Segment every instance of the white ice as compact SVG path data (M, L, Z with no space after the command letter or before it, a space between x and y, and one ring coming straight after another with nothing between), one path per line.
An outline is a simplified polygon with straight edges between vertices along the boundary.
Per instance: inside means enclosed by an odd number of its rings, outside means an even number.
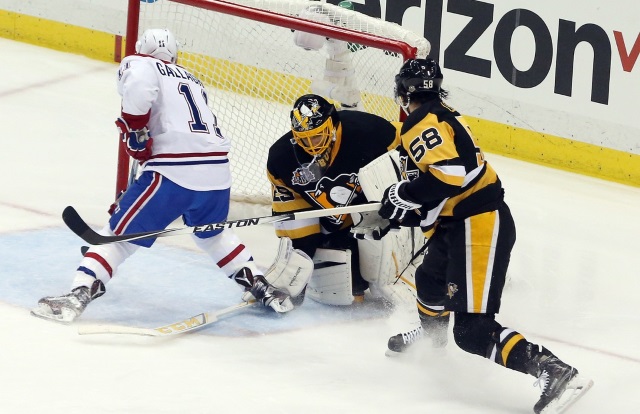
M308 300L291 314L278 317L256 309L232 316L209 328L169 339L113 335L79 336L75 326L63 326L31 317L29 311L41 296L66 292L71 282L82 242L65 227L59 216L65 206L72 205L96 228L107 222L106 210L114 195L116 148L114 120L119 113L119 99L115 90L116 65L0 39L4 63L0 68L0 111L2 115L0 159L0 412L7 413L365 413L369 414L410 413L449 414L472 413L530 413L540 391L532 386L535 378L511 371L459 350L451 340L445 355L435 356L421 349L400 360L383 356L387 340L403 322L374 303L356 309L323 307ZM486 154L506 186L506 196L519 229L499 322L546 346L595 381L595 386L571 411L577 414L604 413L629 414L638 412L640 400L640 321L637 305L640 289L640 189ZM105 321L134 326L154 327L239 302L239 294L190 243L189 237L159 243L131 258L107 287L107 294L92 304L80 320L85 323ZM264 226L239 233L262 265L268 265L276 247L272 229Z

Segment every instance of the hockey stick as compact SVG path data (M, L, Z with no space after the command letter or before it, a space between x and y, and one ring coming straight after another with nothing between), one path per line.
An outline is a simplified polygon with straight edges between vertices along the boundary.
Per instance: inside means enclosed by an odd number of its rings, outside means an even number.
M131 163L129 175L126 189L130 188L134 181L136 180L139 166L140 164L137 160L133 159L135 160L131 160Z
M113 325L91 324L79 325L78 332L80 335L101 334L127 334L149 336L157 337L161 336L165 337L192 331L214 323L222 316L255 305L257 302L253 300L248 302L244 302L216 311L205 312L177 322L156 328L143 328Z
M133 241L155 237L165 237L183 234L189 234L235 227L244 227L265 224L269 224L286 221L339 215L369 211L375 211L380 209L382 203L371 203L367 204L325 209L288 213L280 215L231 220L197 226L185 226L177 228L112 236L107 236L99 234L90 228L73 207L69 206L64 209L62 216L64 222L71 230L86 242L92 245L99 245L117 242Z

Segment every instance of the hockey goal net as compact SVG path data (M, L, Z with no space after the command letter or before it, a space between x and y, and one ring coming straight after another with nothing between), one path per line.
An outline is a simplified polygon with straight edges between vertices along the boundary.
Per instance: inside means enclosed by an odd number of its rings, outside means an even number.
M168 28L176 35L180 48L178 63L199 77L207 87L211 108L218 118L222 131L232 139L232 149L229 155L233 177L232 200L268 205L270 201L270 189L266 176L265 166L269 146L290 128L289 113L296 98L305 93L319 93L339 105L352 106L394 120L398 120L399 110L393 99L394 76L405 59L413 57L425 57L429 51L428 40L396 24L387 22L329 3L307 0L237 0L233 2L209 0L159 0L149 3L130 0L126 39L134 39L147 28ZM119 153L117 191L126 188L129 161L123 150ZM126 53L134 53L134 42L127 42Z

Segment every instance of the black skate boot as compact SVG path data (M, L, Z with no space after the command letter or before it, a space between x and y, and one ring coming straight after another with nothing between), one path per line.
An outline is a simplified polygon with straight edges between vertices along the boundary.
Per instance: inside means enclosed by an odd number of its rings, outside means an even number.
M429 345L434 349L442 349L448 344L448 329L450 317L448 313L444 316L432 317L420 315L420 319L421 325L417 328L410 331L398 334L390 338L388 342L388 350L384 353L388 356L397 356L402 353L407 351L412 345L421 340L426 339L430 342Z
M101 296L105 293L105 287L102 281L97 279L93 283L91 287L82 286L74 289L69 293L65 295L54 297L44 297L38 301L38 307L34 308L30 313L34 316L67 324L73 322L85 309L88 304L94 299Z
M527 372L538 378L534 384L540 386L542 393L539 400L534 406L534 410L535 414L551 413L555 414L564 412L593 385L593 381L578 375L578 370L570 366L562 361L545 348L539 345L537 350L535 345L529 343L527 353L530 359L527 365Z
M414 329L407 332L400 333L389 338L388 343L388 348L385 353L386 356L397 356L402 353L406 352L411 346L422 338L424 333L422 326L418 326L418 327Z

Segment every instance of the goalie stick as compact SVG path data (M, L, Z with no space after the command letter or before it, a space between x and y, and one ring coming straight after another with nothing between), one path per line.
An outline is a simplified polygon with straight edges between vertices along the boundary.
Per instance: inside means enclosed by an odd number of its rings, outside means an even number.
M78 332L80 335L101 334L127 334L148 336L163 337L189 332L214 323L222 316L255 305L257 302L253 300L248 302L244 302L216 311L211 311L202 313L177 322L155 328L144 328L115 325L93 324L87 324L79 325Z
M369 203L367 204L357 205L328 209L312 210L299 212L287 213L280 215L231 220L197 226L185 226L171 229L110 236L101 235L90 228L73 207L69 206L65 208L62 214L63 221L72 231L86 242L92 245L99 245L117 242L126 242L156 237L165 237L184 234L196 233L227 228L242 227L302 219L315 218L379 210L382 203Z

